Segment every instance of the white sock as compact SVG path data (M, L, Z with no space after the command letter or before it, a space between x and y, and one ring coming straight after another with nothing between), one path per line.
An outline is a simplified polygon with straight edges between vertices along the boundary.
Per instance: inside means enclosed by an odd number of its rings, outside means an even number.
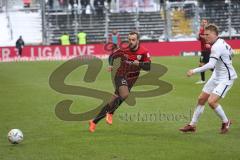
M215 111L219 117L220 117L223 122L223 123L227 123L228 122L228 118L227 118L223 109L220 104L215 108Z
M197 105L192 117L192 119L190 123L190 125L195 125L197 122L200 116L203 112L205 107L204 105Z

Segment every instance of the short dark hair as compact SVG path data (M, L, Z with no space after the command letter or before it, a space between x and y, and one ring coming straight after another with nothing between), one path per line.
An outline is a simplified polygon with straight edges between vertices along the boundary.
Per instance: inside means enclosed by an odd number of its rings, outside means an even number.
M139 41L140 37L140 36L138 32L134 31L133 31L128 34L130 35L137 35L137 38Z
M217 26L218 25L212 24L210 24L206 26L205 29L206 30L212 31L216 33L217 36L219 34L219 30Z

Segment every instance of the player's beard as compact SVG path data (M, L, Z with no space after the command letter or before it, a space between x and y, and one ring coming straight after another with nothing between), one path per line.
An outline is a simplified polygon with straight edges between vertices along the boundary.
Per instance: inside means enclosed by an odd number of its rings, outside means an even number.
M136 51L138 48L138 44L137 42L134 46L132 43L129 43L129 47L131 51Z

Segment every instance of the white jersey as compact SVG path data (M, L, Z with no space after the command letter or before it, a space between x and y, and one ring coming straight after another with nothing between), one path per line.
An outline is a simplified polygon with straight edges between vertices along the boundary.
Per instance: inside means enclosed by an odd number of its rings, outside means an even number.
M213 58L217 60L212 76L213 79L218 80L232 80L237 78L237 75L235 70L232 64L232 60L233 52L231 46L228 44L222 39L218 39L213 45L211 49L210 59L211 58Z
M232 59L233 53L232 49L229 44L228 44L222 39L218 38L216 42L212 45L211 50L210 59L208 63L201 67L194 69L193 72L196 73L204 71L208 69L214 68L213 75L212 73L211 79L218 81L233 80L237 78L237 75L235 70L232 64Z

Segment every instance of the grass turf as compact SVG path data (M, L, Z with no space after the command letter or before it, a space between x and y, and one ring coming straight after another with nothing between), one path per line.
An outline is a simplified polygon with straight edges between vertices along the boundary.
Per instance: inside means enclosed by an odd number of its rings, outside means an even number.
M0 82L0 160L53 160L100 159L119 160L162 159L167 160L174 159L219 159L239 159L240 155L239 148L240 139L239 138L240 128L239 107L240 103L239 99L240 91L239 78L235 83L233 87L227 95L221 102L228 116L234 121L230 132L226 135L219 135L220 120L211 109L207 107L198 124L197 132L193 134L183 134L178 131L179 128L186 124L189 120L198 95L201 91L202 85L196 85L195 82L199 79L199 75L188 79L185 74L188 69L196 66L198 62L198 57L154 57L152 62L162 64L168 68L168 72L159 79L169 82L173 85L173 90L169 93L161 96L148 98L137 98L137 104L133 107L129 106L125 103L118 109L114 117L114 122L112 126L108 126L104 121L100 122L95 133L91 134L88 131L88 122L75 122L63 121L57 118L55 114L55 105L62 100L67 99L75 100L71 109L74 114L92 109L102 101L86 97L61 94L51 89L49 85L49 77L54 70L64 62L30 62L8 63L0 63L0 71L1 75ZM83 75L85 72L85 67L77 69L67 78L66 82L76 85L82 85L112 93L113 89L109 75L106 71L106 62L94 84L83 82ZM18 128L22 130L24 134L24 140L21 144L15 145L11 145L7 140L7 132L12 128ZM240 56L234 56L234 63L235 68L240 76ZM156 119L150 116L156 114ZM211 72L207 72L208 78Z

